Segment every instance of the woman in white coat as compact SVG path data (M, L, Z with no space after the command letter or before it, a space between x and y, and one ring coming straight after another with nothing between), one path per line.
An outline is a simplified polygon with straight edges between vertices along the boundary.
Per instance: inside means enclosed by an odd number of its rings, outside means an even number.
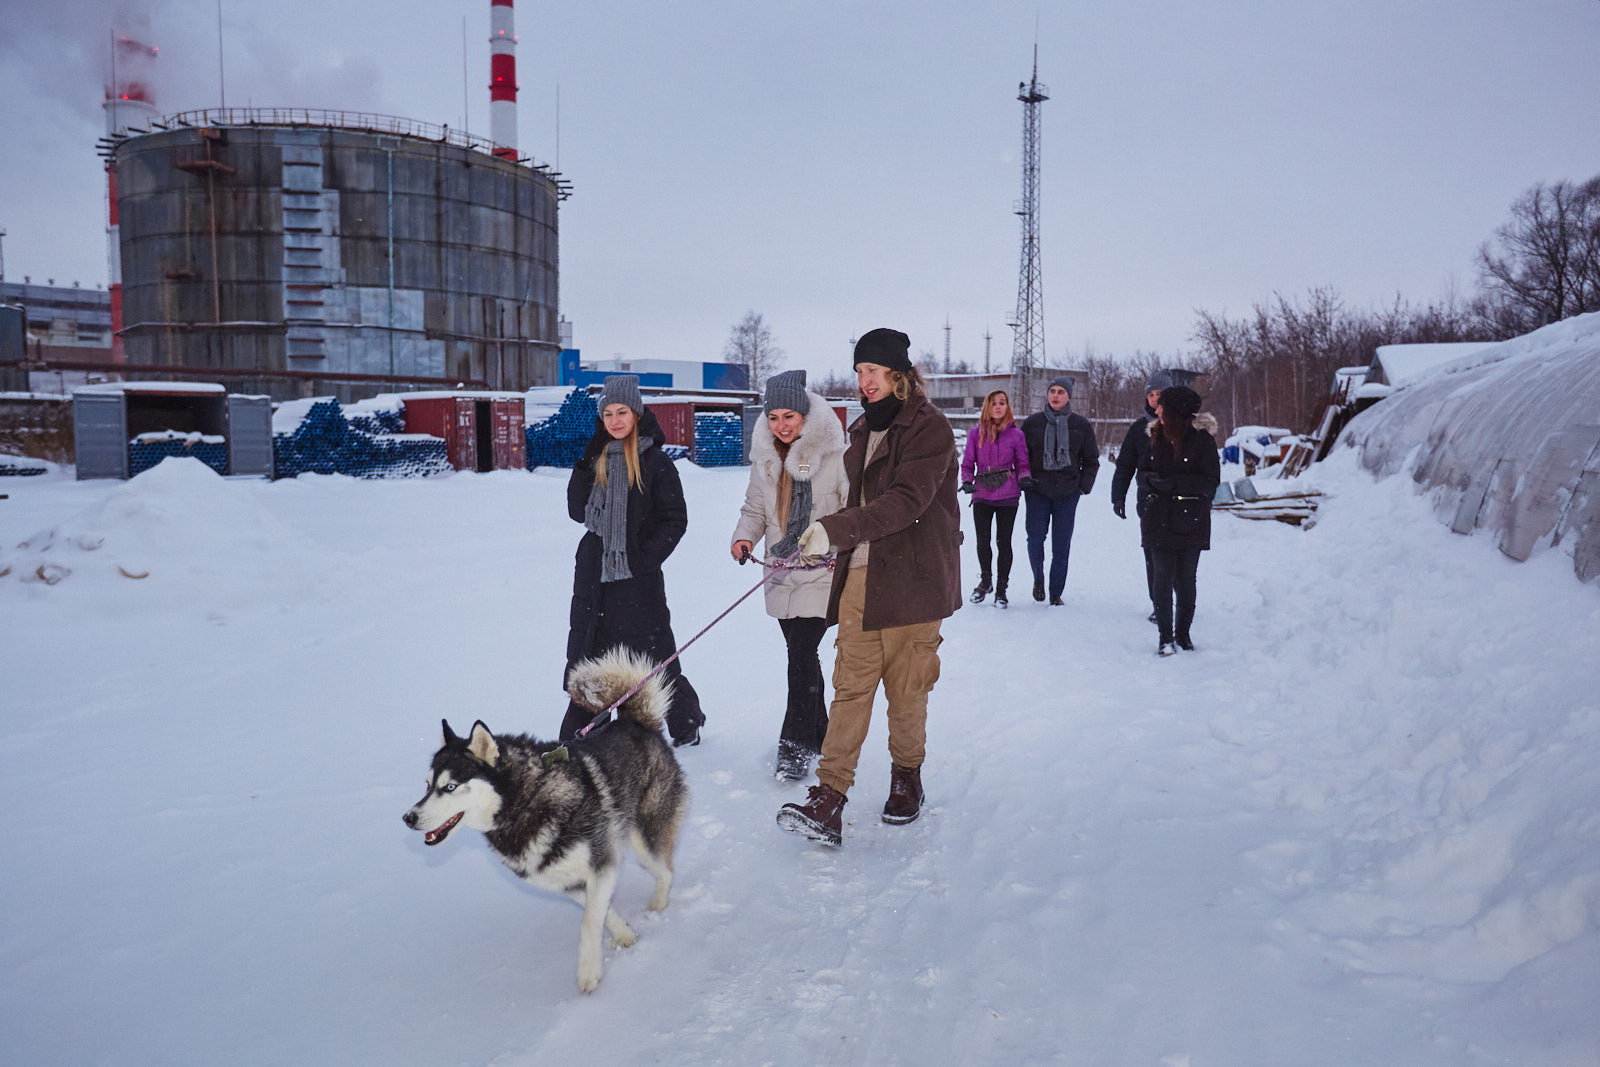
M827 730L827 705L818 650L824 634L832 573L823 568L799 566L798 537L813 521L843 508L849 487L842 457L847 442L840 419L822 396L807 391L804 369L774 375L768 380L764 402L766 429L758 425L752 432L750 480L730 548L733 558L741 563L763 537L770 569L764 595L767 613L780 621L788 652L788 703L779 739L776 776L797 781L807 779ZM785 567L781 562L791 556L796 567Z

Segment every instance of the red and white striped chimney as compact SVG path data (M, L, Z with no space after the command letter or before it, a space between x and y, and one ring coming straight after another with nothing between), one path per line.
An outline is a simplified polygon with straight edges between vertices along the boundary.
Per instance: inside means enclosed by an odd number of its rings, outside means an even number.
M158 115L150 88L149 69L159 50L143 41L149 32L149 16L140 14L122 15L112 35L111 67L103 104L108 136L124 135L130 127L148 128ZM120 332L124 326L123 317L116 164L108 162L106 167L108 195L108 256L112 360L116 363L125 362L124 347Z
M490 136L495 145L494 154L504 158L517 159L517 145L515 48L517 39L514 28L513 0L491 0L491 29Z

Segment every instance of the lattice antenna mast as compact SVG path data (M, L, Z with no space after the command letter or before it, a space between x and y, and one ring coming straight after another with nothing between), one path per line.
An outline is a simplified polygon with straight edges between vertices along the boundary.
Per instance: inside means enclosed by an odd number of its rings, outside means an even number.
M1022 197L1015 210L1022 220L1022 246L1015 320L1011 324L1015 332L1012 367L1012 402L1016 411L1032 412L1035 400L1033 392L1045 366L1045 348L1043 324L1041 263L1039 233L1039 105L1049 98L1048 89L1037 79L1037 47L1035 43L1033 72L1030 82L1019 83L1018 100L1024 103Z

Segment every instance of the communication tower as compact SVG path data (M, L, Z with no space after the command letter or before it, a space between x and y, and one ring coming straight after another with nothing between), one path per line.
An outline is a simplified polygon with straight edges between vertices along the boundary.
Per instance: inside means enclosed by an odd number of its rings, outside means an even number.
M1035 44L1032 80L1019 84L1018 100L1024 104L1022 198L1014 210L1022 219L1022 247L1015 318L1011 325L1015 331L1012 367L1012 401L1016 411L1029 412L1034 406L1033 392L1046 364L1042 304L1042 287L1038 216L1039 174L1039 105L1049 98L1048 89L1037 80L1037 48Z

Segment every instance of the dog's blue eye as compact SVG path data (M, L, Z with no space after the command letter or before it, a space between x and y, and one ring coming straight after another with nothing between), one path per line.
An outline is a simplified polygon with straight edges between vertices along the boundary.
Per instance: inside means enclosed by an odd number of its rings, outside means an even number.
M454 792L457 787L455 783L449 783L442 787L441 792L449 793Z

